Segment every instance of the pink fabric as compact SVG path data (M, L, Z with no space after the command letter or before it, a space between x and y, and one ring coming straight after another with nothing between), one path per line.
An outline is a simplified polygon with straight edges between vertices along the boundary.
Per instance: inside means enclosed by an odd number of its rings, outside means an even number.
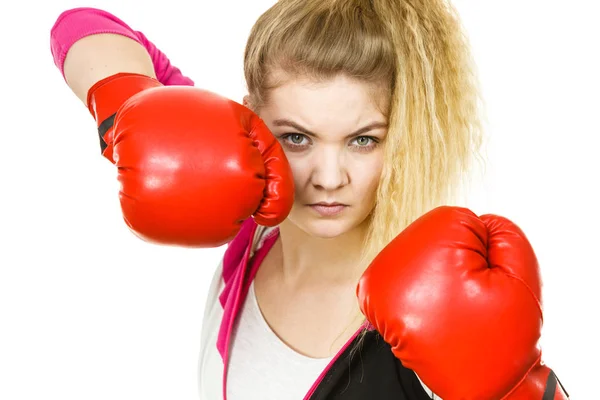
M223 264L222 275L224 283L224 287L219 296L220 303L223 308L223 316L217 340L217 348L224 361L227 359L227 350L229 342L231 330L237 312L238 302L242 288L243 280L250 255L252 239L256 230L257 226L253 219L249 217L242 225L241 229L235 237L229 244L223 258Z
M151 42L145 36L142 32L135 31L124 22L115 16L103 10L92 8L75 8L63 12L58 18L51 30L50 45L55 64L59 68L64 78L64 64L68 51L75 42L89 35L107 33L120 34L138 42L145 47L152 59L157 78L163 85L182 85L193 86L194 82L189 78L183 75L179 69L171 64L168 58Z
M266 238L261 248L251 257L252 243L257 229L257 225L253 218L248 218L243 224L235 238L230 242L224 255L222 276L226 285L218 298L224 310L217 340L217 347L224 363L223 386L223 399L226 400L227 374L229 351L232 334L236 319L241 307L259 267L278 237L278 230Z
M240 299L245 299L246 295L262 261L268 253L278 236L278 230L267 238L261 248L250 258L250 252L257 225L253 218L248 218L242 225L240 230L233 240L229 243L223 259L223 266L222 275L225 286L219 296L220 303L223 308L223 317L217 341L217 348L224 361L227 360L227 356L231 333L236 316L241 306Z

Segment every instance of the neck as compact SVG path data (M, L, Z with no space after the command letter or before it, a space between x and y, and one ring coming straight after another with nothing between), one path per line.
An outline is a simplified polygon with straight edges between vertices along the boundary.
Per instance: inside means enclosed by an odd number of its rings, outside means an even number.
M319 238L311 236L286 219L280 226L280 237L277 243L279 247L280 263L282 267L282 275L284 280L291 283L314 282L324 283L355 284L362 273L360 259L368 226L366 222L352 230L333 238Z

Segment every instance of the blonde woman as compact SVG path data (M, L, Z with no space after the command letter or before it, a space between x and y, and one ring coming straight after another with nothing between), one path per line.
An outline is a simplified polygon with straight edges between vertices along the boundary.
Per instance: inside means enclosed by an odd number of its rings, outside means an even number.
M504 332L517 326L509 317L503 329L493 325L481 314L474 320L458 315L461 324L448 323L443 303L417 301L418 315L407 309L416 288L427 286L439 289L439 270L416 277L399 275L415 266L406 254L426 256L418 271L427 271L439 256L450 266L467 261L440 255L437 227L457 235L449 227L465 218L473 226L468 235L482 227L481 220L461 209L435 207L453 202L463 174L467 173L481 141L477 88L469 48L456 13L445 0L281 0L263 14L254 25L246 47L244 67L248 90L242 105L196 88L143 34L105 11L83 7L62 13L52 30L51 41L55 62L68 83L97 121L102 154L119 167L122 206L126 223L143 239L164 244L203 247L230 243L212 283L203 323L199 384L201 399L373 399L500 398L510 392L515 399L530 395L541 380L554 382L551 371L542 366L535 346L539 331L539 310L532 298L506 290L495 296L512 293L530 323L519 322L526 338L464 341L479 332ZM408 352L398 338L411 329L416 331ZM463 293L456 287L441 292L444 301ZM537 265L529 258L524 270L530 270L534 289ZM454 307L463 311L481 303L465 300ZM446 340L464 335L449 346Z

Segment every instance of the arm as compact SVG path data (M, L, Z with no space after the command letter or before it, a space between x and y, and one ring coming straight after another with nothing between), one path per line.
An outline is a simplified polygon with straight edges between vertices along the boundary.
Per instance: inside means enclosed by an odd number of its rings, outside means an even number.
M212 93L193 87L193 82L170 64L166 56L140 33L132 30L117 18L101 10L85 8L67 11L58 18L51 32L51 47L55 62L71 89L86 105L96 121L102 155L116 166L121 184L119 195L124 219L131 230L145 240L156 243L192 247L216 247L229 242L240 228L241 222L253 215L261 225L274 226L281 222L290 211L293 201L293 181L290 168L282 148L261 119L244 106ZM243 200L238 197L240 186L244 192Z
M117 17L105 11L92 8L76 8L64 12L60 15L52 28L50 38L51 50L55 64L61 72L67 83L80 100L86 103L88 91L96 82L120 72L136 73L155 78L164 85L184 85L193 86L193 81L182 74L180 70L172 65L166 55L159 50L140 31L135 31Z

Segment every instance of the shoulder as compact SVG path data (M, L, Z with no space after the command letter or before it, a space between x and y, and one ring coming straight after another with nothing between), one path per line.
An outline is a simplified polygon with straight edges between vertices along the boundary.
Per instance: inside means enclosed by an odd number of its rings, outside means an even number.
M266 239L277 232L276 228L268 228L257 225L251 217L243 223L240 230L234 239L229 243L222 259L215 271L210 285L206 301L202 326L202 333L203 343L216 341L228 303L231 307L237 293L235 283L239 281L249 259L257 252L261 250Z
M262 248L267 238L276 233L277 228L271 228L258 225L253 218L249 218L243 222L239 232L235 237L228 245L223 257L223 267L222 271L223 277L226 283L234 276L246 256L251 257Z
M237 275L243 271L246 263L255 253L261 250L266 240L277 232L277 228L269 228L256 224L253 218L249 218L243 222L239 232L228 245L221 261L216 269L210 286L207 307L212 303L221 303L222 306L226 301L225 297L230 293L231 284L235 281Z

